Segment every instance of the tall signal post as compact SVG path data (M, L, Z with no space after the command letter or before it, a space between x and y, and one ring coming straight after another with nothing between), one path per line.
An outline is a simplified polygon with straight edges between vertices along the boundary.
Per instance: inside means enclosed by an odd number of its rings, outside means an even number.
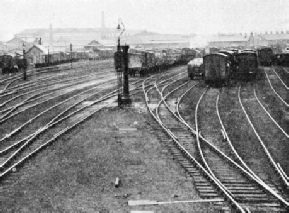
M131 101L129 91L128 70L128 52L129 46L127 45L120 45L120 37L125 30L124 24L123 24L121 19L119 17L117 31L121 31L118 37L118 40L117 51L115 54L115 66L117 74L118 82L118 104L119 106L126 105L130 105ZM121 28L121 24L122 26L124 28Z

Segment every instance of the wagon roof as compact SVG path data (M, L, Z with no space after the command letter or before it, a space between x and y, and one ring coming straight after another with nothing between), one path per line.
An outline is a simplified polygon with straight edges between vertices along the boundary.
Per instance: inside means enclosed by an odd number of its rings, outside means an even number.
M217 56L228 57L228 56L222 53L212 53L214 54L205 55L204 58L206 57L213 56Z
M237 56L242 55L253 55L257 56L257 53L256 52L252 52L246 51L248 52L241 52L237 54Z

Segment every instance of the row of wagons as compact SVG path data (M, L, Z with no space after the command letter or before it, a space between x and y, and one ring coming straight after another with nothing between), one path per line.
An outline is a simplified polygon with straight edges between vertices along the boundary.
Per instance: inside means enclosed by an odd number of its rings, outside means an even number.
M216 84L227 84L230 79L255 79L258 73L258 61L257 54L252 51L248 51L237 53L230 51L221 51L218 53L210 54L206 55L202 58L196 58L188 63L188 75L190 79L194 79L196 77L200 77L205 80L206 83L211 85Z

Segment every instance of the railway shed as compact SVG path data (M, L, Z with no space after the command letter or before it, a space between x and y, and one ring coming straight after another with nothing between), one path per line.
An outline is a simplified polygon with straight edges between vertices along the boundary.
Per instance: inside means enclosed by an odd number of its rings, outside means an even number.
M45 56L49 54L49 50L44 46L43 45L39 45L35 44L27 51L26 56L28 60L29 63L44 63L45 61Z

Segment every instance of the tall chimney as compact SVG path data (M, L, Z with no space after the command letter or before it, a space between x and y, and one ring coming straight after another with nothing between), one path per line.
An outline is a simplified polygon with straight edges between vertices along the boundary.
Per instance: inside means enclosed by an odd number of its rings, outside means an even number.
M49 48L52 53L53 51L53 35L52 24L50 23L49 31L50 35L49 40Z
M105 24L104 11L102 11L101 14L101 28L104 29L105 28Z

